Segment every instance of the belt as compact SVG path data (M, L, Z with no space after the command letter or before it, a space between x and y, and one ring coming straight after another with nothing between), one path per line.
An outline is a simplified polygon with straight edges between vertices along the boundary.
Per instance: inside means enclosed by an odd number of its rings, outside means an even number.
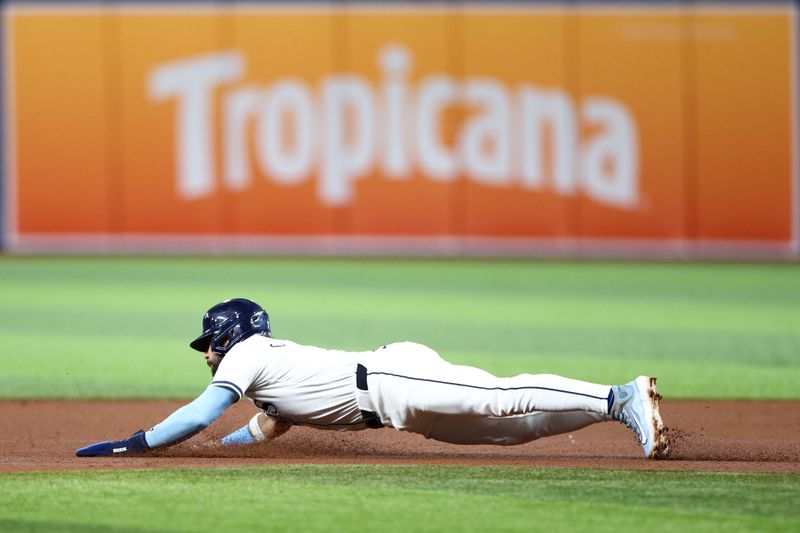
M372 406L372 401L368 391L367 380L367 368L358 363L356 373L357 401L359 406L362 418L368 428L377 429L384 427L380 419Z

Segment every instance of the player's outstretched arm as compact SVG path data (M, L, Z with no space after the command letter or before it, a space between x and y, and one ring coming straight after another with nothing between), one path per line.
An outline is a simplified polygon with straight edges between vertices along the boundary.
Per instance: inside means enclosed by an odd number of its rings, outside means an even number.
M223 446L236 445L247 445L274 439L283 434L291 428L291 423L271 417L267 416L263 413L258 413L252 417L248 424L222 438L220 442Z
M96 443L76 450L76 456L108 456L135 453L143 453L154 448L172 445L182 441L194 435L209 425L220 416L225 410L239 400L238 395L228 389L211 385L200 396L190 403L174 412L169 417L146 433L140 430L127 439L116 441L107 441Z

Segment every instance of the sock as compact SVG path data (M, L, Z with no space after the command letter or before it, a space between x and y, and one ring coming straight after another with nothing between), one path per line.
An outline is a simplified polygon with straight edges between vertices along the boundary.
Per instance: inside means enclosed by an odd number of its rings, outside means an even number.
M615 396L614 395L614 391L613 386L610 390L608 397L608 414L611 414L611 410L614 403Z

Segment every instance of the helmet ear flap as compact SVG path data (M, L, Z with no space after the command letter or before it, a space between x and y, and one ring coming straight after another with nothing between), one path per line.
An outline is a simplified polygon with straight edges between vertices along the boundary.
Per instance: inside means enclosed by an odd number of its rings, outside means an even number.
M242 330L240 324L236 323L213 337L211 344L215 352L224 355L232 348L235 341L237 339L241 336Z

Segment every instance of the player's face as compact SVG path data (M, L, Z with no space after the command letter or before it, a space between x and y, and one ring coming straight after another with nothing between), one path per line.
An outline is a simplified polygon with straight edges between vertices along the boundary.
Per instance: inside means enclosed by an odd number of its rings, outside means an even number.
M218 367L221 361L222 357L221 355L213 351L211 347L209 347L204 356L207 364L211 370L212 376L216 373Z

